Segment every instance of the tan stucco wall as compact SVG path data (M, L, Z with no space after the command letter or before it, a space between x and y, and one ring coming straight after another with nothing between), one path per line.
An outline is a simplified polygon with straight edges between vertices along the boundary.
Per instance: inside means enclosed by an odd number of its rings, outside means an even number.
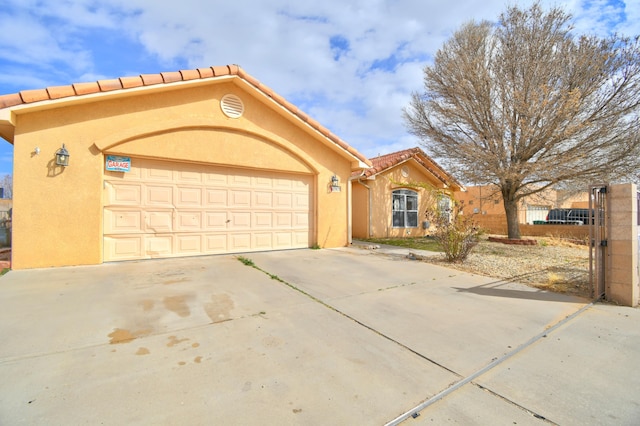
M370 238L368 221L369 209L369 189L362 184L369 186L369 182L367 181L360 183L358 181L354 181L352 187L352 201L353 209L352 213L353 223L352 234L354 238Z
M102 262L104 154L115 154L256 168L278 171L291 171L315 176L314 203L317 212L314 223L315 243L323 247L345 246L348 242L347 195L346 184L351 172L351 160L325 143L320 135L298 125L279 107L271 108L268 100L250 91L236 79L150 94L140 93L124 98L104 98L97 102L18 114L14 142L14 207L12 268L17 269L54 266L96 264ZM227 118L220 110L219 99L228 93L237 94L245 104L245 113L240 119ZM63 142L70 153L70 165L65 169L53 166L55 153ZM328 185L334 173L340 180L343 191L330 193ZM35 146L40 148L40 155L34 155Z
M432 199L428 195L428 190L410 185L417 183L427 183L440 190L444 189L442 182L436 179L412 159L377 175L374 180L362 180L365 184L371 188L371 237L379 238L392 237L415 237L429 235L430 231L422 227L422 223L426 220L425 213ZM404 188L417 191L419 204L418 217L418 228L393 228L392 223L392 190ZM358 182L354 182L354 202L353 207L354 229L354 238L364 238L369 232L366 225L368 218L365 209L369 201L355 203L356 197L355 187L362 186ZM402 173L402 167L408 167L409 174L406 178ZM358 197L368 197L368 194L364 195L359 194ZM360 233L364 230L364 234Z

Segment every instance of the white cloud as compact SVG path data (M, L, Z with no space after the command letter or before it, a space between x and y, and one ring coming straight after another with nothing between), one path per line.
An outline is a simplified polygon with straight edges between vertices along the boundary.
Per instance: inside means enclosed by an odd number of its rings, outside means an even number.
M238 0L230 2L213 2L206 0L182 0L172 5L154 0L66 0L62 1L8 0L8 8L0 13L0 27L12 37L0 38L0 90L10 78L30 86L42 80L43 88L53 80L58 84L136 74L235 63L291 101L301 106L307 113L368 156L418 145L418 141L405 131L401 111L408 104L411 91L421 90L423 68L441 45L462 23L471 20L495 20L505 7L505 0L472 1L408 0L327 0L320 2L280 0ZM574 15L577 30L602 34L615 30L631 35L640 33L640 0L543 0L543 5L549 7L558 4ZM128 38L130 43L121 49L143 49L130 54L138 58L150 58L165 69L137 69L144 61L134 64L122 59L116 49L113 68L101 67L98 50L110 34ZM341 49L338 56L331 46L332 37L339 37ZM62 74L70 79L61 83Z

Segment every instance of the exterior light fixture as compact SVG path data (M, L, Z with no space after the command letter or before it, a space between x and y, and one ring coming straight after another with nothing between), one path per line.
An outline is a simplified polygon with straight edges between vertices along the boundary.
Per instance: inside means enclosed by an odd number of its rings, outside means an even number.
M335 175L334 174L331 178L330 186L329 188L329 192L340 192L341 190L341 188L339 184L339 180L337 176Z
M60 147L60 149L56 151L56 165L62 166L63 167L67 167L69 163L69 157L70 155L65 146L63 142L61 149Z

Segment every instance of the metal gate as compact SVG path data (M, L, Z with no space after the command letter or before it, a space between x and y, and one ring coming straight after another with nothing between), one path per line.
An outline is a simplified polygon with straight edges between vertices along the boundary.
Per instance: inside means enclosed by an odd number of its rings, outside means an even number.
M591 296L595 299L605 298L606 289L606 278L605 269L607 258L607 242L609 231L608 227L609 205L610 200L607 196L608 190L608 184L601 184L589 186L589 230L590 244L589 259Z

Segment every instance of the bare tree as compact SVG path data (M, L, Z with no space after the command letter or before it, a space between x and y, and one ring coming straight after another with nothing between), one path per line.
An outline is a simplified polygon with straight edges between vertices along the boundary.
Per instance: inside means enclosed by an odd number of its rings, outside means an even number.
M517 204L520 199L560 183L571 184L630 176L638 170L640 148L638 115L640 99L640 54L638 38L579 36L572 35L571 16L557 7L546 11L537 3L525 10L509 6L496 23L470 22L460 28L437 52L433 64L424 69L424 93L413 93L411 103L404 111L404 118L410 132L420 137L426 150L444 163L466 182L496 184L503 198L510 238L520 238Z

